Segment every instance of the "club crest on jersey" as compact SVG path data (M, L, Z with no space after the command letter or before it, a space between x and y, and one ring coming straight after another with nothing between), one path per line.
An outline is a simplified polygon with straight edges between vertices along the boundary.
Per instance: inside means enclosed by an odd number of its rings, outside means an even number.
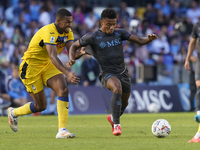
M103 50L106 46L107 45L103 42L102 41L99 45Z
M61 43L66 43L68 38L68 36L60 37L59 35L56 41L56 42Z
M67 41L67 37L64 37L64 43L68 42Z
M51 36L50 41L50 43L54 43L55 41L55 37Z

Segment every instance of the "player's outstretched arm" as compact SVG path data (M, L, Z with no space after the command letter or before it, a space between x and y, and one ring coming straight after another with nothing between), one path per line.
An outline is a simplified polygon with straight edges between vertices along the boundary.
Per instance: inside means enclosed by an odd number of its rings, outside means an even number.
M128 40L128 41L133 42L140 45L144 45L149 43L154 40L158 38L156 34L151 34L149 35L147 36L149 37L140 37L133 35L130 36Z
M85 48L83 47L81 49L77 49L76 51L75 58L76 61L78 59L85 54ZM74 42L72 41L66 43L66 48L68 52L69 55L69 50L71 46Z
M184 66L186 70L190 70L190 61L189 63L192 54L195 48L197 39L195 38L191 38L188 48L188 52L186 58Z
M52 63L54 64L54 66L64 74L65 74L70 82L74 84L78 84L78 83L80 80L76 75L75 73L71 72L68 71L64 66L60 60L57 56L57 50L56 46L52 45L46 45L46 48Z

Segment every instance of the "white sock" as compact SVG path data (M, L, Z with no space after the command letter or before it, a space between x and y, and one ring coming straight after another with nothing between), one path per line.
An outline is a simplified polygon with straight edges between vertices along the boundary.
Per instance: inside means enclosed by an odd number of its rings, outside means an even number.
M55 108L55 104L50 104L50 111L51 113L54 112Z
M194 135L195 139L198 139L200 136L200 132L197 132L195 136Z
M63 132L61 131L66 130L66 128L61 128L60 127L59 132Z
M111 114L111 120L113 123L113 116Z
M198 110L197 113L197 115L200 115L200 110Z
M13 117L16 117L14 113L14 109L10 111L12 112L11 113Z
M114 124L114 129L116 126L120 126L121 128L121 125L119 124Z

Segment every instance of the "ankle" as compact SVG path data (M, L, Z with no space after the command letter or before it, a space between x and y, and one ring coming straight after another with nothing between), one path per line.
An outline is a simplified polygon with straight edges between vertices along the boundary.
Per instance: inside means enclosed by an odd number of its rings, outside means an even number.
M121 126L120 124L119 124L114 124L114 128L118 126L122 127Z

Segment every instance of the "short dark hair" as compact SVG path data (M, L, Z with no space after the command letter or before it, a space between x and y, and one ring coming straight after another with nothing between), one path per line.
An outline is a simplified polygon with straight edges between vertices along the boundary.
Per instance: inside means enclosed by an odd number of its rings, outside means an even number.
M117 18L117 14L115 10L111 8L107 8L106 10L105 8L101 14L101 19L107 19L105 18L112 19L116 19Z
M57 12L56 14L56 18L62 19L63 18L66 16L72 16L72 15L68 10L64 8L60 8Z

